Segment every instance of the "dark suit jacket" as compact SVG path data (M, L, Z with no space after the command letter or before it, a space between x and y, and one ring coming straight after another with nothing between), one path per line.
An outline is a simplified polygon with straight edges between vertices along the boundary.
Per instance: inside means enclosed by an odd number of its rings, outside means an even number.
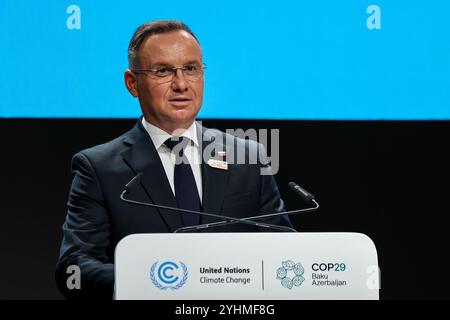
M114 283L114 250L118 242L128 235L138 233L169 233L182 226L182 221L179 213L160 209L132 205L121 201L119 197L125 185L139 172L143 173L141 184L129 195L131 199L176 207L177 203L156 150L150 137L139 120L132 130L110 142L84 150L75 155L72 160L73 179L68 202L68 212L63 228L63 237L60 254L56 270L56 280L61 291L67 298L112 298ZM203 211L242 218L248 216L284 211L284 205L273 176L260 175L261 164L229 164L227 171L211 167L204 160L201 167L203 190ZM247 160L256 154L252 147L261 146L252 141L239 139L216 130L212 131L198 126L199 139L202 143L202 148L225 150L224 145L234 143L234 149L227 149L227 161L232 162L231 156L236 155L239 148L244 148L248 154ZM67 269L71 265L77 265L81 270L81 289L68 290L66 285ZM228 226L209 229L205 232L243 232L260 231L253 227L243 224L234 224ZM263 222L291 226L288 218L277 217ZM203 223L214 222L214 219L201 217L198 222ZM209 157L225 160L217 154Z

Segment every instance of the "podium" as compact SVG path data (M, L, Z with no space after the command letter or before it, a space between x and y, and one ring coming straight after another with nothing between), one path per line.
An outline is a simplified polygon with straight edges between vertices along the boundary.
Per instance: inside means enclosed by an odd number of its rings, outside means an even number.
M115 299L184 300L335 300L355 299L374 300L379 299L379 271L376 247L368 236L357 233L188 233L183 234L136 234L125 237L117 245L115 253Z

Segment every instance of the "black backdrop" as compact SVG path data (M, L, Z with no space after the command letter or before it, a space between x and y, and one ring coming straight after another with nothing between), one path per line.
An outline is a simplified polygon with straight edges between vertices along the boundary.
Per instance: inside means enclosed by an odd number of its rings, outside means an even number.
M204 120L203 125L224 130L228 128L280 128L280 169L276 177L287 207L293 209L303 204L287 187L288 181L295 181L314 194L322 206L320 212L291 218L296 227L304 232L329 231L366 233L377 246L381 271L381 285L380 298L385 299L450 299L450 274L448 270L448 252L447 223L450 174L450 122L318 121ZM71 180L70 167L71 156L81 149L110 140L131 128L137 120L35 119L0 119L0 134L2 138L1 166L0 283L0 299L62 299L55 285L53 274L61 238L61 226L65 217L67 196Z

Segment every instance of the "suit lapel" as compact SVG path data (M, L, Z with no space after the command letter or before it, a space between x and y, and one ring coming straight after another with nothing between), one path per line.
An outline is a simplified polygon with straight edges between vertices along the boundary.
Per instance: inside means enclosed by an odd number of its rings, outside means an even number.
M142 172L143 174L141 184L152 203L166 206L177 207L177 204L163 167L160 158L150 137L143 127L140 119L124 142L130 145L130 148L123 152L122 155L127 164L131 167L135 174ZM164 221L170 232L182 226L182 221L179 213L175 211L161 209L157 209L161 218ZM144 199L138 199L144 201Z
M223 139L224 135L216 130L212 130L199 126L199 141L201 141L202 159L201 170L202 174L203 196L203 211L218 214L220 214L226 188L228 177L228 170L224 170L212 167L208 165L208 159L227 160L223 157L220 157L216 152L225 150ZM202 217L201 223L209 223L217 220L218 219L207 217ZM215 154L211 154L210 150L215 150Z

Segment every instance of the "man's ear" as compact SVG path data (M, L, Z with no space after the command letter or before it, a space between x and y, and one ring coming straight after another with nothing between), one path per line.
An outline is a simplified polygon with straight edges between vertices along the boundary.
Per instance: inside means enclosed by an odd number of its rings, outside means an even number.
M136 76L131 70L127 69L124 74L124 76L125 84L128 90L133 97L138 97L137 82L137 80Z

